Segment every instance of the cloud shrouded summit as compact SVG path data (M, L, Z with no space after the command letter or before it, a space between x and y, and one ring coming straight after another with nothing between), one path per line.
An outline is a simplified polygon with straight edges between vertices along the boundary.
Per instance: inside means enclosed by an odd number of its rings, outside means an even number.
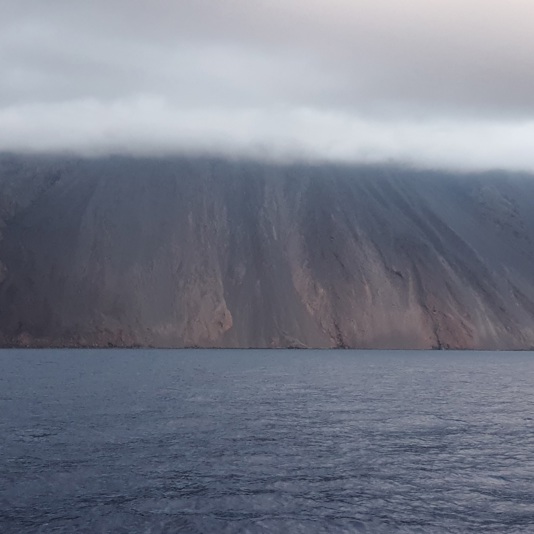
M534 4L529 0L435 0L372 0L180 0L123 0L86 2L26 0L16 2L0 0L0 69L0 150L76 151L89 154L115 152L154 154L196 150L236 154L374 161L392 159L427 165L477 168L494 167L534 169Z

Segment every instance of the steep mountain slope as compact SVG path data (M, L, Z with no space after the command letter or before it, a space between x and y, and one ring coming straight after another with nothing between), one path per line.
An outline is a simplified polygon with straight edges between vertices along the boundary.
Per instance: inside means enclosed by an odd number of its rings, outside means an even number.
M91 159L5 155L0 158L0 336L2 345L63 346L118 346L335 347L460 348L534 348L534 177L497 173L465 175L417 171L386 166L283 165L201 158L171 158L149 159L118 157Z

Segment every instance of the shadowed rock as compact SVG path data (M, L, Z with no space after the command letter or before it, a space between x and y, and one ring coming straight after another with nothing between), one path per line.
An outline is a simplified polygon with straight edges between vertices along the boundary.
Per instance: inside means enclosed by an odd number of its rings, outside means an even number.
M524 349L534 347L534 215L530 206L534 193L534 177L499 172L473 175L418 171L390 166L284 165L202 158L143 159L120 157L92 159L3 155L0 160L0 342L9 346L148 346L454 348Z

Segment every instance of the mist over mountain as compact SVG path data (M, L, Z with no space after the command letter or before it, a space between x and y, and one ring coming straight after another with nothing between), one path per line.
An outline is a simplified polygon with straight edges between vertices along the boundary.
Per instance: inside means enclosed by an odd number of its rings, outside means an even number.
M533 176L503 172L468 174L416 170L388 165L281 164L202 157L147 158L111 157L89 159L63 156L6 155L0 156L0 339L3 346L314 347L524 349L534 347L534 215L531 208L534 188Z
M347 163L378 163L391 160L412 162L420 166L478 171L496 168L534 172L534 34L532 30L534 3L530 0L419 0L356 2L352 0L271 0L267 1L159 0L92 0L88 2L24 0L0 2L0 71L0 151L50 153L68 151L91 156L117 154L151 157L196 151L253 158L261 154L280 159L292 157Z

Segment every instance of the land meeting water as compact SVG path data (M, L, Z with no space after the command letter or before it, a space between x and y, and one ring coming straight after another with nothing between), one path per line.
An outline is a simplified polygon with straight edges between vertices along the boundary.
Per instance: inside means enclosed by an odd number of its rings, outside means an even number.
M534 532L534 353L311 351L240 351L72 350L12 351L0 351L0 529L1 533L127 533L400 532L414 533L469 532Z

